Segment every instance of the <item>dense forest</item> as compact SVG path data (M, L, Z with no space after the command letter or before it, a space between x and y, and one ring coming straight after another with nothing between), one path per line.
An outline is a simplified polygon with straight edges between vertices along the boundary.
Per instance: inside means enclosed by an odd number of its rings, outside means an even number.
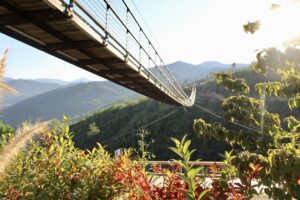
M198 80L196 105L191 108L174 107L145 98L123 104L116 105L99 111L80 122L71 126L71 130L73 131L75 144L82 149L95 147L97 142L105 145L110 152L119 148L128 148L130 147L137 148L139 138L138 134L139 130L144 129L148 130L151 134L146 137L146 142L156 141L150 147L150 151L156 156L155 160L168 160L175 156L169 151L167 147L171 146L170 136L179 138L186 134L193 140L192 148L198 149L193 158L200 158L203 160L222 160L221 154L229 147L223 143L217 141L211 138L200 138L195 135L193 129L193 120L202 117L208 122L218 121L219 119L211 113L208 113L207 110L218 113L222 115L220 103L223 98L230 96L230 93L220 87L213 81L209 79L199 81ZM266 99L266 108L274 112L280 113L281 117L285 117L289 115L291 111L289 110L285 100L281 100L270 98ZM247 69L234 72L233 76L246 79L253 92L255 83L266 80L264 76ZM228 124L231 129L240 129L236 125ZM278 76L274 75L271 79L278 80Z

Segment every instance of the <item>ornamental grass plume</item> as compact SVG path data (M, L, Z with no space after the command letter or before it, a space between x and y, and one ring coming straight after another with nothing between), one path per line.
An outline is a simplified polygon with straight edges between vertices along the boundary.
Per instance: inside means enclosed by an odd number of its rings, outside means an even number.
M41 130L43 128L45 128L48 122L43 122L45 123L38 123L31 125L24 126L16 131L16 135L10 139L9 143L0 150L0 174L4 172L5 168L23 147L25 147L26 143L33 138L34 135L38 134ZM0 90L9 91L7 92L16 93L18 92L4 83L3 80L5 72L6 60L8 52L8 47L4 52L3 56L0 61Z
M12 93L16 93L18 92L14 89L5 84L3 81L5 71L6 61L7 56L8 52L8 47L4 52L3 56L0 61L0 91L2 90L7 91Z
M42 130L46 128L49 122L44 122L42 123L38 123L30 125L26 125L16 131L16 135L12 138L10 139L9 143L0 150L0 173L1 175L4 171L6 167L15 157L21 149L25 147L28 142L36 135L42 132Z

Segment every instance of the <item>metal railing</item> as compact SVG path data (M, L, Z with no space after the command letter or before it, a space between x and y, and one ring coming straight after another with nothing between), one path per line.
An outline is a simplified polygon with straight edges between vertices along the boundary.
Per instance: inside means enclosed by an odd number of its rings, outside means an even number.
M182 168L176 162L172 161L147 161L146 164L149 167L153 169L156 167L163 169L165 168L169 169L175 166L179 167L178 168L178 172L182 173ZM208 171L209 166L216 165L222 167L223 163L224 162L210 161L202 161L194 162L192 161L188 163L196 167L198 167L203 166L203 170L206 170ZM203 173L203 171L202 172L199 173ZM216 173L215 175L217 175Z
M179 102L185 105L193 104L193 99L188 97L175 79L173 75L167 67L153 44L150 40L134 15L124 0L70 0L69 5L75 13L88 23L88 24L102 36L105 45L108 44L113 46L123 57L125 61L133 63L136 67L154 81L154 82L162 87L165 93L175 99L179 99Z

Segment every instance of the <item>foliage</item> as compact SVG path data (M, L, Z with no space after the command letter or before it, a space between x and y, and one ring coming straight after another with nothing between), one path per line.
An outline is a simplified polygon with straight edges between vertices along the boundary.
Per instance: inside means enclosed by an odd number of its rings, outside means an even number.
M28 144L26 148L21 151L17 157L6 170L5 173L0 175L0 192L1 198L14 199L112 199L121 197L125 197L133 193L137 199L142 192L138 180L132 186L119 177L128 176L128 169L137 172L139 167L136 161L131 162L129 156L129 152L116 159L112 159L100 144L95 148L90 151L84 151L76 149L72 141L72 137L69 133L69 129L65 123L61 124L54 123L52 127L42 132L40 137ZM132 177L134 179L141 176L138 174ZM140 173L145 173L142 169Z
M143 129L142 128L138 134L139 138L138 143L138 150L136 152L138 156L138 160L142 161L152 160L150 159L155 158L155 155L153 154L149 151L150 145L153 145L155 142L155 140L151 139L148 143L146 140L147 137L152 134L147 130Z
M212 177L213 184L207 186L204 181L205 174L199 176L199 172L203 172L203 168L195 167L189 162L192 154L195 150L189 151L191 141L184 138L180 141L176 139L172 139L176 146L171 149L183 158L177 161L177 165L173 165L173 170L158 168L153 168L157 175L149 175L141 161L132 159L132 149L125 150L123 154L116 158L111 158L107 151L98 143L98 147L91 150L84 151L77 149L72 141L72 134L69 133L69 128L65 121L61 124L55 121L48 129L43 129L39 137L37 137L21 150L17 156L5 170L5 173L0 174L0 198L13 200L24 199L120 199L143 200L155 199L159 200L178 199L182 200L187 199L209 199L216 196L220 199L234 195L240 196L237 188L227 184L228 188L225 192L219 184L221 180L224 182L228 178L227 174L223 179ZM162 184L154 183L157 176L162 177ZM218 169L214 173L222 173L222 169L215 166L214 169ZM185 170L183 174L180 173L179 167ZM233 193L234 190L237 194Z
M177 140L176 138L172 138L172 140L176 146L177 147L170 147L171 150L179 156L182 160L176 160L175 162L179 164L179 165L184 171L184 175L180 176L182 180L184 180L187 184L188 188L186 192L188 199L195 199L200 200L206 194L207 190L203 190L203 189L199 187L202 182L203 184L204 180L196 176L204 169L201 167L194 167L194 165L190 163L190 161L191 157L195 150L189 151L189 147L191 143L191 140L186 140L187 135L185 135L182 139L181 141Z
M261 22L259 21L255 21L253 22L249 22L243 26L245 32L248 33L254 34L260 27L261 26Z
M248 85L246 84L244 79L236 78L238 79L233 79L231 74L227 73L217 73L214 78L215 80L218 84L222 84L226 90L230 90L228 91L233 92L239 91L238 92L246 93L246 94L250 92L250 89Z
M155 159L160 160L168 160L173 158L172 152L168 151L168 146L173 145L169 138L172 137L182 137L183 133L193 133L192 127L193 119L198 116L204 116L211 121L214 118L203 112L201 112L195 107L187 110L159 103L148 99L134 103L122 104L124 105L110 107L94 114L86 119L70 127L74 135L74 139L76 146L82 149L87 149L94 147L97 141L101 142L111 154L115 149L124 148L129 148L140 149L139 143L140 145L141 137L137 134L141 128L142 130L144 125L156 120L161 117L173 111L179 110L169 117L143 128L152 134L145 136L145 143L152 143L152 139L156 141L154 144L149 146L147 151L156 156ZM213 139L199 139L195 136L192 136L193 143L191 148L196 148L199 150L194 154L193 159L196 157L211 160L219 160L221 159L218 153L223 153L227 147L223 143L217 142ZM93 136L89 136L86 134L89 130L89 124L94 123L101 130L101 134ZM204 97L207 105L214 106L219 99ZM204 89L209 86L206 86L201 88ZM207 151L203 151L206 149L210 149ZM200 92L199 94L204 94Z
M211 199L221 200L226 199L232 199L237 200L250 199L252 195L257 193L255 189L252 188L251 182L258 177L259 172L263 168L259 165L255 165L251 164L249 169L241 178L241 182L234 181L237 171L235 167L229 161L231 158L231 153L226 152L224 156L225 160L222 165L214 164L210 165L208 169L204 169L203 167L195 167L195 161L191 162L190 159L191 155L196 151L194 150L189 151L189 147L191 143L191 140L186 140L186 135L180 140L173 138L172 139L176 147L170 147L171 150L179 156L182 160L175 160L175 162L178 166L176 170L171 173L167 170L167 177L173 177L177 175L183 182L176 181L178 189L182 188L184 183L186 188L184 191L186 194L185 198L182 197L178 199L202 199L206 200ZM178 168L185 170L182 174L178 174ZM207 178L210 178L210 181L207 181Z
M10 126L0 121L0 150L1 150L3 146L7 145L8 142L10 138L12 138L15 133L14 129Z
M237 169L236 177L241 180L241 184L240 188L246 187L246 197L250 198L257 193L254 188L258 186L262 186L267 187L262 191L274 199L285 199L300 198L300 186L299 182L300 176L299 166L300 160L300 136L299 132L300 122L295 116L291 115L284 118L280 117L279 114L268 111L265 107L265 98L280 99L287 104L291 110L297 109L300 105L300 49L294 46L288 48L283 52L275 48L267 48L257 53L256 61L252 63L252 70L268 78L273 73L277 73L281 80L273 81L262 81L255 84L256 96L248 96L239 94L225 98L222 103L222 122L208 123L202 119L195 120L194 125L194 129L197 134L203 136L209 136L221 141L225 141L234 148L233 154L224 160L232 165ZM246 83L233 80L238 84L229 84L225 81L232 78L227 74L217 74L216 81L230 91L239 91ZM258 28L258 24L248 24L244 26L246 32L253 32ZM253 184L252 180L256 180L257 184ZM234 124L235 128L228 124Z
M89 132L88 130L87 134L89 137L100 134L100 130L95 123L91 123L89 126Z
M150 194L152 198L152 199L156 199L160 200L165 199L174 199L187 200L186 191L187 184L180 177L180 173L178 164L177 166L171 165L171 170L156 167L155 166L154 171L160 175L161 175L162 181L163 184L159 185L160 184L153 184L152 189Z
M174 158L172 154L167 147L173 145L169 138L172 137L181 138L185 133L189 134L192 141L191 148L198 150L193 154L192 159L214 160L219 161L223 159L218 154L224 154L224 150L230 150L230 147L223 142L218 142L212 137L198 138L193 132L193 120L202 117L207 123L222 122L219 119L201 110L195 106L186 110L164 104L149 99L145 99L138 102L131 102L107 108L97 112L83 120L75 124L70 127L74 135L74 139L76 146L82 149L89 149L96 146L96 142L100 142L105 145L107 150L112 153L115 149L124 148L131 148L138 149L138 142L139 138L136 134L141 127L150 122L154 121L170 112L178 110L176 113L167 118L152 124L145 127L151 133L146 140L150 141L152 139L160 142L155 142L155 144L149 147L149 151L155 155L157 160L168 160ZM233 94L212 81L207 81L206 83L197 85L197 104L221 115L225 114L222 110L222 99L229 97ZM268 77L249 69L243 69L232 74L232 79L239 77L245 80L250 89L249 97L257 98L255 87L256 83L263 82L273 82L281 80L279 76L273 72L270 72ZM284 118L292 115L296 116L300 114L299 110L289 110L285 99L275 98L270 98L266 96L265 105L269 113L278 113L283 126ZM85 134L89 131L89 124L94 123L101 129L101 134L89 137ZM235 130L237 126L228 124L227 128ZM263 101L258 97L258 103L262 105ZM256 120L260 121L262 117L258 114ZM246 95L241 92L240 96ZM241 109L235 112L244 111ZM230 104L234 105L232 100Z

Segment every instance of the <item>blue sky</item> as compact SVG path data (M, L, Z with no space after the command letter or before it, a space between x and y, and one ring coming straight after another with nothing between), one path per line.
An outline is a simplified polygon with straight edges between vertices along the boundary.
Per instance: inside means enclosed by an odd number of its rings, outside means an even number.
M179 60L195 64L198 64L205 61L214 60L226 63L238 62L249 63L254 59L254 51L270 45L276 45L273 38L268 36L268 32L251 36L244 33L242 27L245 22L262 18L266 18L269 11L270 4L275 1L246 0L150 0L133 0L151 29L159 43L158 49L167 64ZM66 80L72 80L85 77L94 80L104 80L99 77L91 74L56 58L8 37L0 33L0 50L4 51L6 47L10 48L7 67L7 76L17 78L56 78ZM134 11L135 9L130 0L128 0L130 6ZM139 21L143 24L142 20Z

